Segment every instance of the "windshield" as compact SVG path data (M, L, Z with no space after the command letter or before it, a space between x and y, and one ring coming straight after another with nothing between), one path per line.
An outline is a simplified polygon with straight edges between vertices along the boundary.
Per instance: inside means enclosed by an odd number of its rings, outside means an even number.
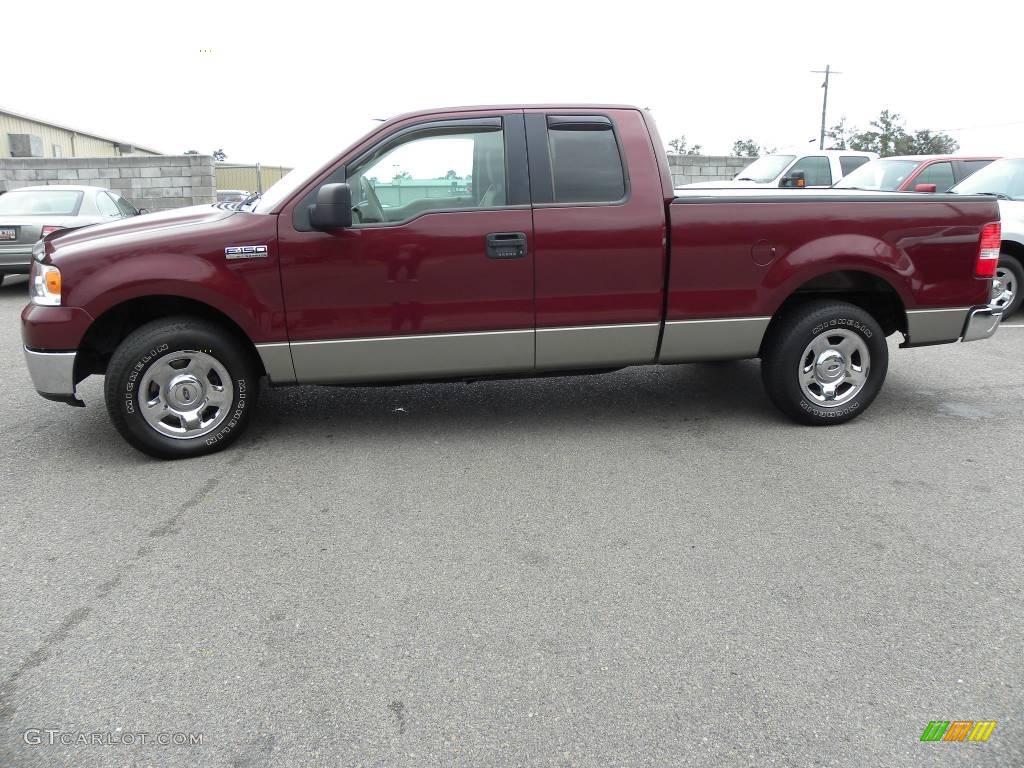
M334 136L331 141L320 146L310 147L308 156L316 159L300 164L268 188L256 199L251 200L242 206L242 210L257 213L267 213L298 190L318 172L326 169L327 164L338 154L336 149L331 150L332 146L349 146L365 137L373 130L379 128L382 120L376 119L365 123L351 126L339 136Z
M21 191L15 190L0 197L0 215L39 215L72 216L76 215L83 195L82 191L66 190L43 190Z
M876 191L897 191L901 186L920 164L918 160L877 159L863 165L846 176L833 186L837 188L852 188Z
M1024 200L1024 159L1004 159L996 161L981 169L959 184L954 187L949 191L960 194L989 194L1000 195L1015 200Z
M736 180L748 180L765 183L775 180L788 165L795 159L795 155L766 155L753 162L736 176Z

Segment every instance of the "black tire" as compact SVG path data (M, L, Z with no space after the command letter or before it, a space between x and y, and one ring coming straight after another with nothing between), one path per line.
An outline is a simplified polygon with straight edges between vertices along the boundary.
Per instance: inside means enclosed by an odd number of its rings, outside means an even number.
M164 459L188 458L211 453L225 448L237 439L248 425L258 398L259 381L253 353L242 339L214 323L190 317L173 317L145 323L124 339L113 354L107 369L104 390L107 409L116 429L129 444L148 455ZM210 417L208 427L198 426L193 429L197 436L188 436L184 420L175 416L173 395L178 392L190 403L208 403L208 398L219 397L224 403L202 409L200 418ZM154 426L142 413L145 406L141 390L145 386L148 399L160 399L168 418ZM198 389L180 378L191 374L193 361L204 362L211 360L210 373L195 375L200 385ZM167 435L176 421L182 433L179 437ZM168 376L178 376L164 386L159 382ZM180 366L185 363L179 372L169 370ZM150 371L157 362L161 366Z
M886 376L888 361L888 349L883 331L875 319L863 309L848 303L836 301L813 301L801 306L774 321L762 348L761 374L765 389L773 403L784 413L799 423L818 426L844 423L864 412L878 393ZM813 352L808 352L812 342L829 347L840 344L857 349L851 354L837 353L832 366L840 376L843 370L852 371L860 365L865 378L859 386L840 380L835 406L816 398L825 394L821 384L813 383L806 389L801 383L801 371L806 370L812 379L818 370Z
M1002 305L1004 320L1019 310L1024 299L1024 267L1017 258L1004 252L1001 254L997 269L1005 274L1009 279L1006 283L1012 287L1013 296L1009 303Z

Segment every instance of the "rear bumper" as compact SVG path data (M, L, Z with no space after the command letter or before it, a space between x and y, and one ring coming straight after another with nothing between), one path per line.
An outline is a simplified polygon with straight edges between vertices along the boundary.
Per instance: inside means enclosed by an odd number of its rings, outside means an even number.
M26 274L29 272L32 259L32 245L27 246L21 245L16 246L0 246L0 272L7 274Z
M24 352L29 373L36 391L44 398L80 406L83 402L77 397L74 379L74 369L76 352L41 352L24 347Z
M1002 316L1002 311L986 307L972 309L969 313L963 329L962 338L963 342L985 339L991 337L998 329Z

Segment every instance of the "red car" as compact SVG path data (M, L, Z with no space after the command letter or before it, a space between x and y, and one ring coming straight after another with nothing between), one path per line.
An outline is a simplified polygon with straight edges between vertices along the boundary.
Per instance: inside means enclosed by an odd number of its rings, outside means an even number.
M630 366L760 357L764 385L773 403L796 421L817 426L845 422L865 411L881 388L888 365L887 335L900 332L907 347L985 338L994 333L1000 314L988 304L1000 245L999 208L991 196L919 196L834 190L694 190L675 195L664 146L648 112L628 106L465 107L413 113L390 120L333 159L305 173L295 171L241 209L190 208L48 236L36 247L28 305L22 314L24 350L34 386L45 398L81 405L75 388L87 375L104 375L107 412L124 439L147 454L168 458L201 455L236 440L252 417L262 377L273 385L389 383L598 372Z
M947 192L954 186L998 158L994 157L967 157L943 155L923 156L896 156L873 160L859 167L835 184L833 188L873 191L886 191Z

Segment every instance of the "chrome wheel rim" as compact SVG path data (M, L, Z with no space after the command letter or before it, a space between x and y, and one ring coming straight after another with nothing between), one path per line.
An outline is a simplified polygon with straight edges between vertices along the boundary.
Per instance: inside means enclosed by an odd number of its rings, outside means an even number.
M800 360L798 373L801 389L805 397L819 406L827 408L840 406L855 398L863 388L868 378L870 369L870 354L866 344L857 333L843 329L825 331L815 337L806 347Z
M1004 267L997 267L993 281L990 305L991 308L1003 310L1010 306L1016 294L1017 289L1016 278L1013 272Z
M177 439L190 439L204 436L215 430L226 418L233 400L233 386L226 368L209 353L193 350L183 350L166 354L152 364L143 377L138 390L139 408L149 426L162 435Z

